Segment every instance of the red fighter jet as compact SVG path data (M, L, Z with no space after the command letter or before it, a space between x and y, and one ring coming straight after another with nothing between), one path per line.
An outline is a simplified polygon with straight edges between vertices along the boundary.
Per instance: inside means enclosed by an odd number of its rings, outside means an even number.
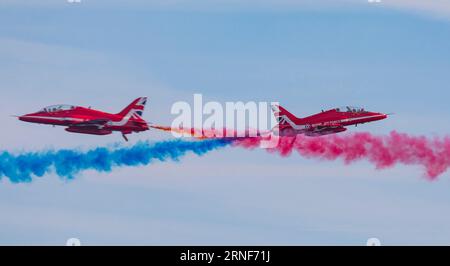
M123 138L128 141L126 135L135 132L145 131L149 129L147 122L141 117L147 101L147 97L141 97L133 101L133 102L120 112L116 114L112 114L84 107L67 105L56 105L47 107L37 112L24 115L18 117L19 120L27 122L43 124L48 124L56 126L66 126L66 131L76 133L99 135L106 135L110 134L114 131L118 131L122 133Z
M319 136L338 133L346 131L348 126L361 124L386 119L388 114L367 111L362 108L348 106L341 108L337 108L326 111L303 118L298 118L279 105L272 105L272 110L278 123L277 127L279 135L286 136L294 136L298 134L304 134L307 136Z

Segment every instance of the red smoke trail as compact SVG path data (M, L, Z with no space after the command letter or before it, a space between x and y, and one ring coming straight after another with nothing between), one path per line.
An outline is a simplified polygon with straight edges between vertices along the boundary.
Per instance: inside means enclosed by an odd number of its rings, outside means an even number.
M282 156L289 156L293 151L297 151L301 155L308 158L316 158L330 160L343 159L348 164L360 160L365 159L374 164L377 169L381 169L391 167L399 163L407 165L422 165L426 170L426 175L430 180L434 180L446 171L450 165L450 137L438 138L437 137L430 139L422 136L418 137L406 135L402 133L392 132L388 135L384 136L376 136L369 133L358 133L342 135L334 135L319 137L310 137L299 135L296 137L280 137L279 145L275 148L268 150L279 153ZM260 138L242 138L234 141L234 145L246 148L254 148L258 147L262 139Z
M388 135L380 136L373 135L369 133L339 134L317 137L310 137L302 135L298 135L294 137L280 136L278 144L275 148L266 149L270 152L278 153L282 156L289 156L293 151L297 151L301 155L308 158L317 158L327 160L331 160L342 159L347 164L360 160L367 160L375 165L377 169L381 169L391 167L397 164L414 165L418 165L423 166L426 170L426 175L430 180L434 180L448 169L450 165L450 137L439 138L437 137L431 139L423 136L413 136L393 131ZM186 133L201 139L216 138L218 130L176 129L168 127L158 126L152 126L158 129L180 133ZM233 139L233 145L249 149L260 147L261 142L268 138L260 137L238 137ZM237 132L223 128L223 136L229 131L235 133Z
M208 129L186 128L174 128L167 126L155 125L151 125L150 127L164 131L169 132L177 133L181 135L190 136L199 139L223 138L247 137L251 137L270 133L270 131L261 131L254 129L243 131L238 131L231 129L224 128L218 129Z
M201 139L205 139L207 138L203 132L199 130L192 128L188 129L180 128L174 128L166 126L155 125L151 125L150 127L164 131L178 133L178 134L182 134L191 135L192 137L197 136L196 138ZM203 133L198 133L201 132Z

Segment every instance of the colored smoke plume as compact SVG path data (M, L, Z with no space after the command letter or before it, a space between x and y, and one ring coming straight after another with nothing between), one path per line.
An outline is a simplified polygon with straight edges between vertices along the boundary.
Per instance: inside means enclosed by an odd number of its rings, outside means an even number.
M222 137L225 138L248 137L254 137L263 135L267 135L272 132L267 130L262 131L255 129L250 129L242 131L238 131L233 129L224 128L216 129L208 129L202 128L204 129L190 128L175 128L166 126L156 125L151 125L150 127L164 131L174 133L188 137L193 137L199 139L207 139L218 138Z
M113 148L101 147L85 151L73 149L49 150L37 152L13 153L6 151L0 152L0 178L5 177L12 182L30 182L35 177L40 177L50 172L54 172L61 178L70 179L74 178L76 174L84 170L95 170L101 172L108 172L117 167L147 165L155 161L178 160L188 152L201 155L213 150L230 145L250 149L259 148L264 137L230 138L205 138L200 141L177 140L154 142L139 142L132 146L121 146ZM307 158L316 158L326 160L342 159L347 164L360 160L366 160L374 164L377 169L387 168L398 164L423 166L426 175L431 181L446 172L450 165L450 137L430 138L419 136L412 136L402 133L392 132L388 135L379 136L368 133L340 134L318 137L308 137L300 134L295 137L279 137L278 147L267 149L267 151L289 157L294 151ZM173 131L169 127L159 129Z
M268 151L279 153L282 156L288 156L294 151L307 158L317 158L327 160L332 160L341 159L348 164L360 160L366 160L374 164L377 169L381 169L391 167L397 164L424 166L426 172L426 176L431 180L435 179L446 171L450 164L450 137L438 138L439 137L431 138L411 136L403 133L392 132L388 135L382 136L378 136L367 133L359 133L339 135L339 134L320 137L309 137L302 135L298 135L295 137L280 137L279 146ZM261 138L242 138L233 141L233 145L251 149L259 146Z
M0 152L0 178L7 177L10 181L15 183L32 181L33 177L40 177L53 170L59 177L71 179L79 172L85 170L95 170L101 172L109 172L115 167L147 165L155 161L178 160L187 153L191 152L198 155L202 155L212 150L226 146L232 143L228 140L222 139L210 139L201 141L188 141L178 140L155 142L140 142L132 146L126 147L111 148L101 147L85 151L68 149L56 150L51 150L40 152L31 152L16 154L11 153L7 151Z

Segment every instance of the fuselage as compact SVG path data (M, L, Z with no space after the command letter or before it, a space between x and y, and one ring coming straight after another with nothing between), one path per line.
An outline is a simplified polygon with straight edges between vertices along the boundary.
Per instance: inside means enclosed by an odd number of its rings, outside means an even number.
M337 108L325 111L303 118L297 118L285 110L279 111L279 130L282 135L290 135L305 134L311 136L315 136L324 135L342 132L347 130L346 127L355 125L368 123L381 120L386 119L387 115L382 113L366 111L360 108L343 107L345 108Z
M32 123L45 124L57 126L64 126L68 132L88 134L99 135L106 135L110 134L114 131L120 131L126 140L125 134L129 134L135 132L145 131L149 129L147 122L141 118L142 113L146 102L146 97L141 97L134 101L121 112L117 114L113 114L79 106L63 105L56 105L47 107L37 112L27 114L18 117L19 120Z

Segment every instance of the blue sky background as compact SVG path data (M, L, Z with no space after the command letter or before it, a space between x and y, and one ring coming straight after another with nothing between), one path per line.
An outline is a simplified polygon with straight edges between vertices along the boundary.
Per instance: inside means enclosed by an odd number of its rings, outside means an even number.
M388 0L376 5L360 1L254 1L220 1L215 6L204 1L169 2L146 1L83 1L79 4L69 4L63 1L7 1L0 3L0 122L2 126L0 149L16 151L69 147L89 148L123 141L119 135L98 137L65 133L63 129L22 123L8 116L35 111L46 105L62 103L90 106L115 113L136 97L147 95L150 99L144 116L149 122L171 123L170 107L175 100L193 101L192 93L202 93L207 100L224 101L278 101L294 113L303 116L331 107L346 105L361 105L371 110L397 113L388 120L350 129L383 134L395 130L416 135L445 136L448 132L450 65L450 2L421 4L417 1ZM366 161L347 166L340 162L327 162L305 159L295 154L288 158L281 158L260 150L251 151L229 148L199 157L189 155L179 162L158 163L145 167L116 169L111 173L84 172L72 181L63 181L51 174L28 184L12 184L4 178L0 183L0 244L40 244L63 245L68 238L77 237L85 244L277 244L343 244L364 245L369 237L379 237L383 244L450 244L450 184L448 171L435 182L426 181L421 168L400 166L378 172ZM172 138L168 134L153 131L131 136L131 141Z

